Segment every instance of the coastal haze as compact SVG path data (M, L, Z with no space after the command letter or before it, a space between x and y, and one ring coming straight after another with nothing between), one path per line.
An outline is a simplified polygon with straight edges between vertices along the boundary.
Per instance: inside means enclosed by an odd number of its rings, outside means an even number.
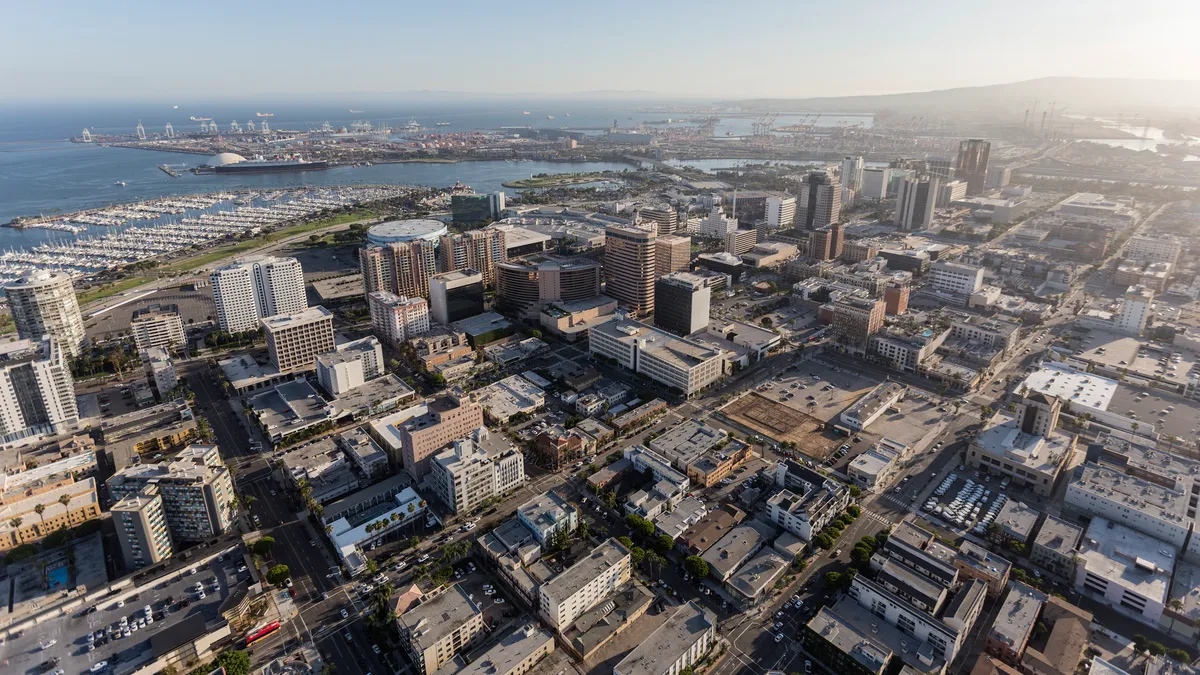
M950 675L1200 675L1200 123L1200 9L1192 2L818 3L408 3L113 6L73 1L7 6L0 31L0 303L0 662L4 675Z

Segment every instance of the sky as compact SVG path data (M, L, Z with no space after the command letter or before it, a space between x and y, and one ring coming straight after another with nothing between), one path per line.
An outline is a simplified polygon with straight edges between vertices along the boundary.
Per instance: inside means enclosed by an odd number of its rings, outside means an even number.
M290 94L434 91L560 94L596 91L641 91L664 97L795 97L892 93L1003 83L1049 76L1122 77L1200 80L1200 3L1193 0L984 1L976 0L783 0L770 2L517 0L504 3L469 0L355 0L351 2L185 0L181 2L96 1L16 2L3 2L0 26L0 96L12 102L238 98Z

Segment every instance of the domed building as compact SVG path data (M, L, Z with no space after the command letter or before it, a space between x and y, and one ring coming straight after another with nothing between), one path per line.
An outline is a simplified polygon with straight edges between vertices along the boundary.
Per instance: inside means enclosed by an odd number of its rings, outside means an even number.
M437 243L440 237L448 233L448 228L444 222L433 219L407 219L390 221L373 226L368 229L367 238L368 246L384 246L388 244L413 241L421 239Z
M246 161L246 158L236 153L224 152L213 156L206 162L205 166L210 167L216 167L239 163Z

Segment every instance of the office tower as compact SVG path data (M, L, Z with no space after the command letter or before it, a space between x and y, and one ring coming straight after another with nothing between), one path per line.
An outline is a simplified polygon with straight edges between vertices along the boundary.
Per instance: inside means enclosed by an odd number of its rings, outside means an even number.
M415 478L420 479L429 473L431 459L434 454L453 440L464 437L484 424L483 411L479 405L465 395L460 396L451 394L430 401L424 405L426 411L404 422L397 427L400 436L402 457L404 469Z
M713 206L709 216L700 223L698 233L700 237L719 239L723 242L728 233L737 229L737 221L726 216L723 211L720 205Z
M964 181L958 180L951 180L951 181L941 184L938 191L937 207L946 207L950 206L955 202L964 198L967 192L967 185Z
M233 333L257 329L260 318L298 312L308 308L301 265L297 259L255 256L238 260L211 273L210 277L220 330Z
M840 217L841 195L841 188L837 178L824 171L814 171L808 175L800 185L796 225L800 228L812 230L830 225L838 221Z
M1114 317L1114 325L1117 330L1133 335L1141 335L1145 328L1150 314L1150 307L1155 293L1149 288L1143 285L1134 285L1127 289L1119 314Z
M140 351L143 367L148 382L154 395L160 402L179 385L178 374L174 363L166 349L162 347L151 347Z
M954 160L947 158L928 158L924 163L926 172L939 178L942 184L955 179L955 175Z
M656 274L660 276L678 271L687 271L690 265L691 257L691 237L674 235L660 236L656 240L655 258L656 262Z
M656 207L643 207L637 210L635 220L643 222L651 222L655 224L659 237L674 234L679 228L678 215L675 209L667 204Z
M771 196L766 199L766 222L768 229L789 229L794 226L797 209L797 201L795 197L787 196Z
M931 265L933 287L940 290L963 295L969 295L979 291L983 284L985 268L970 265L946 261L939 261Z
M451 209L452 217L455 222L464 222L473 223L490 219L494 220L502 217L502 213L505 207L505 193L501 191L483 194L460 194L451 196Z
M368 294L375 291L386 291L397 295L427 297L429 292L428 280L437 270L436 244L423 238L411 241L395 242L382 246L364 248L359 250L360 268L363 275L364 292Z
M844 241L842 226L836 223L831 226L819 228L810 232L809 243L809 256L819 260L831 260L841 257L843 251Z
M313 367L317 355L332 351L335 345L331 313L322 306L315 306L294 314L272 316L260 320L266 335L267 346L271 362L279 372L284 373Z
M680 336L686 336L707 328L709 320L711 297L711 289L703 277L685 272L677 272L660 277L655 284L656 309L654 319L655 326Z
M654 282L656 275L655 250L657 234L655 229L642 226L609 225L606 229L606 248L604 272L607 283L606 294L627 306L634 314L643 315L653 313L655 307L654 296Z
M985 188L991 142L979 139L969 139L960 142L955 168L956 172L956 177L966 181L968 185L967 195L975 195L981 193Z
M386 291L373 291L367 297L373 330L379 338L395 346L415 336L428 332L430 328L430 318L428 304L424 298L410 298L398 296Z
M356 388L384 373L383 353L379 340L373 336L363 338L339 345L334 351L316 356L317 381L324 391L336 397Z
M452 322L484 313L484 279L480 273L468 268L435 275L430 278L430 307L433 321L442 325L448 325Z
M47 336L40 340L13 339L0 343L0 439L14 440L35 434L52 434L67 430L78 423L79 417L68 356L55 337Z
M536 263L523 260L512 260L499 264L497 274L497 308L507 313L519 315L525 318L535 318L545 303L554 301L571 302L593 298L601 294L601 266L592 260L581 260L577 262L573 260L544 260Z
M845 241L843 226L839 223L835 223L830 226L831 237L830 240L830 255L832 259L840 258L843 252Z
M909 286L892 284L884 289L885 314L894 315L902 314L907 311L910 292Z
M879 251L878 245L872 240L849 240L844 243L841 259L845 262L863 262L872 260L878 255Z
M69 276L61 272L38 271L29 273L4 286L18 336L29 340L40 341L46 334L56 338L61 349L71 358L80 355L85 336L82 318L75 293Z
M173 554L173 546L166 520L162 497L156 484L147 484L139 491L123 498L112 506L110 510L127 571L158 563Z
M749 251L758 243L758 230L753 229L747 230L738 229L727 234L725 240L724 251L733 255L740 255Z
M989 189L1000 189L1010 184L1012 172L1010 167L1004 166L989 166L985 180L985 187Z
M234 493L231 476L220 457L218 445L191 445L179 453L173 461L128 466L110 477L106 482L111 500L119 501L143 491L147 486L154 485L158 488L166 521L172 540L176 542L205 541L225 533L232 526Z
M863 175L862 187L859 193L859 198L865 200L878 201L884 199L887 193L887 188L890 178L890 168L873 167L871 168L864 168Z
M131 322L131 328L137 349L141 350L156 347L171 349L185 347L186 337L177 305L154 305L134 312Z
M894 224L900 229L906 231L926 230L932 223L934 210L937 200L939 180L936 176L924 176L920 178L909 178L904 180L898 194L894 218Z
M842 197L843 204L853 203L855 196L861 194L863 183L864 159L860 156L852 156L843 158L840 178L840 182L843 190Z
M1057 425L1062 405L1058 397L1045 394L1039 391L1032 391L1017 402L1015 412L1017 423L1021 431L1034 436L1048 437Z
M489 286L495 284L495 264L506 259L505 230L492 228L487 228L460 234L441 235L439 242L439 255L441 271L448 272L465 269L472 269L482 274L484 283Z
M833 328L835 341L854 353L865 353L871 337L882 330L885 311L885 304L883 300L851 297L845 297L835 302L833 309Z

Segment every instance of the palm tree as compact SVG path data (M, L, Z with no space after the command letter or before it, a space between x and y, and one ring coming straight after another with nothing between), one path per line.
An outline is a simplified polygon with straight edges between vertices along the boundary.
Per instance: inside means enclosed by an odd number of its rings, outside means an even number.
M63 495L59 496L58 502L64 506L64 508L69 506L71 499L70 495Z
M44 511L46 510L46 506L40 503L35 506L34 510L39 516L40 522L44 523Z
M19 517L16 517L9 521L9 524L15 529L20 527L23 522L23 518Z

